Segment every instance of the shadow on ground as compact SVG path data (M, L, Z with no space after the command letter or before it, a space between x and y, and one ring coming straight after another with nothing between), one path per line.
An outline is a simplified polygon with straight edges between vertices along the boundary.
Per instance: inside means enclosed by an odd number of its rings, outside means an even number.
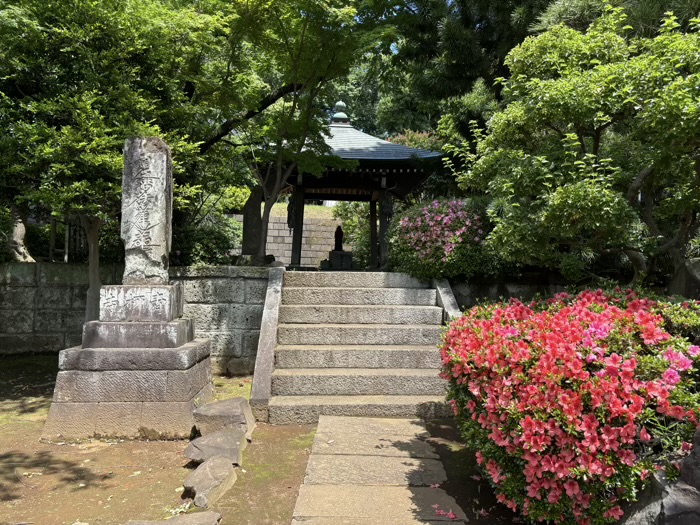
M40 451L30 455L20 451L8 451L0 454L0 501L10 501L18 498L20 490L24 487L32 488L33 484L30 478L25 477L25 473L38 471L43 475L55 475L58 482L58 488L70 486L73 492L101 486L103 482L112 478L112 473L97 474L84 466L80 463L55 457L50 451Z
M475 452L466 448L459 435L455 420L451 419L433 420L426 425L430 436L427 440L434 448L441 460L447 474L447 481L440 486L451 496L464 511L471 525L511 525L523 523L513 512L497 502L493 489L486 480L482 478L476 462Z
M7 423L6 418L11 417L34 415L44 415L50 406L58 367L58 357L56 353L49 355L11 356L1 356L2 364L0 368L0 425Z

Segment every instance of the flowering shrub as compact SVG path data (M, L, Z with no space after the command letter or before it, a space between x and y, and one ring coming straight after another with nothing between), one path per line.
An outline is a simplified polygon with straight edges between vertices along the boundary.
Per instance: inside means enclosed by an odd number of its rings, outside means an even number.
M476 273L484 273L489 265L482 243L486 233L485 218L474 209L468 201L450 200L435 200L430 203L413 206L397 221L392 233L390 257L393 268L421 278L429 278L463 276L468 277Z
M477 450L477 460L496 491L498 500L532 521L550 520L555 523L600 524L616 522L622 515L620 502L634 499L652 470L670 462L674 453L692 436L700 410L699 380L700 349L681 336L668 332L667 312L696 325L699 318L697 305L682 307L684 315L680 317L676 306L639 297L632 292L607 294L599 290L583 292L574 297L562 293L552 299L526 305L517 301L473 308L449 327L442 347L443 377L450 381L450 400L467 442Z

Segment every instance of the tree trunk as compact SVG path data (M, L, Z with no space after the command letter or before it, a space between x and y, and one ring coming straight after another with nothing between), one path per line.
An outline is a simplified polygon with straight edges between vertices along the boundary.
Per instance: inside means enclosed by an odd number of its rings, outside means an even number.
M625 249L624 252L632 264L634 271L634 277L630 284L632 286L640 283L648 274L648 269L646 259L642 253L631 249Z
M243 255L255 256L258 251L258 244L262 228L261 209L263 194L262 187L256 186L252 191L243 209L243 229L242 252Z
M11 205L11 215L13 224L12 233L8 245L13 261L20 262L35 263L34 259L30 254L25 243L27 215L26 211L21 209L14 205Z
M96 320L99 318L99 305L101 282L100 278L99 257L99 235L102 223L100 219L94 217L84 216L80 216L81 225L86 233L89 252L89 286L87 296L85 322Z
M270 214L273 206L276 200L269 197L265 200L261 220L261 226L256 255L256 259L262 264L264 264L266 253L266 243L268 234Z

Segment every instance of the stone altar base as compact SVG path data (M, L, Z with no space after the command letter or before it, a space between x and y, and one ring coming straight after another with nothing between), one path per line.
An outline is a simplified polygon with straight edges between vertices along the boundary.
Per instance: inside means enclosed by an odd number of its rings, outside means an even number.
M212 399L210 345L208 339L194 339L191 319L181 319L183 296L180 285L103 286L100 299L100 321L85 323L82 346L64 350L59 353L59 369L52 403L42 436L43 441L56 441L96 437L115 438L173 439L190 437L194 424L193 410Z

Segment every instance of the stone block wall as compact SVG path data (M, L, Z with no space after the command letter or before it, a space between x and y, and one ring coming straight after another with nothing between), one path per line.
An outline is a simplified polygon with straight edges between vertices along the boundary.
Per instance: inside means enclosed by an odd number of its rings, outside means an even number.
M321 261L328 258L330 252L335 246L335 230L341 223L337 220L332 219L310 218L306 217L304 221L304 229L302 239L301 266L318 267ZM287 227L287 217L273 216L270 220L266 252L275 256L275 261L281 261L286 265L291 264L291 256L293 232ZM233 215L236 220L242 221L242 215ZM346 243L343 248L350 252L351 246Z
M35 263L0 263L0 354L51 352L80 344L85 312L85 306L88 283L87 265L78 264ZM102 282L106 284L115 284L121 281L122 266L106 265L101 268Z
M172 268L170 272L171 280L183 283L185 300L184 317L193 319L197 338L207 337L211 340L211 358L213 373L218 374L244 375L252 373L254 368L263 310L267 288L268 268L222 266L218 267L184 268Z
M8 263L0 265L0 355L46 352L55 352L81 344L88 278L87 266L81 264L39 263ZM171 268L171 280L183 282L185 298L184 317L194 319L196 337L211 338L211 355L213 372L219 374L249 374L253 371L267 286L268 268L223 267ZM121 284L122 266L106 265L101 268L103 284Z

